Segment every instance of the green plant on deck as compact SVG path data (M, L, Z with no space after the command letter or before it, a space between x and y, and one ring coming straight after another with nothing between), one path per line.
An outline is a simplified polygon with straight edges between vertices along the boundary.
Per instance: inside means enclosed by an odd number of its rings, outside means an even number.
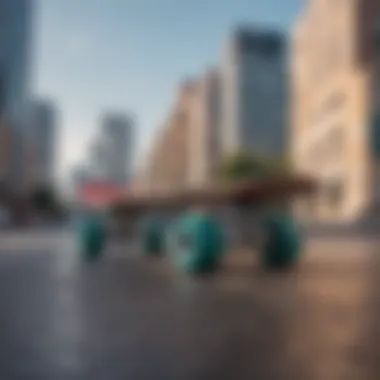
M280 157L257 155L248 151L240 151L224 158L217 169L217 179L224 181L236 181L252 179L261 179L274 178L291 174L291 168L288 162L284 158Z

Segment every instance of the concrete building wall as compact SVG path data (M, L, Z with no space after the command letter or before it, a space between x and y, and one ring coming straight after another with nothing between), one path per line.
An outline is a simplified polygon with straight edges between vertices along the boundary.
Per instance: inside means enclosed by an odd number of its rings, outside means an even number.
M25 138L25 135L18 129L12 127L5 116L0 118L0 182L13 192L19 194L26 194L33 188L36 183L37 173L37 162L34 147L30 140ZM18 173L19 177L15 180L14 165L16 159L22 169L22 173Z
M188 140L189 148L189 186L197 188L203 186L208 183L213 176L217 164L220 158L219 136L220 122L220 76L217 70L213 69L208 71L201 77L194 96L192 110L190 111L191 115L191 124L189 128L189 136Z
M314 174L320 181L320 192L314 200L296 205L300 218L318 221L345 222L355 221L367 211L373 200L373 155L370 147L371 141L371 112L373 96L372 85L373 80L368 45L369 33L365 30L370 24L368 17L364 23L363 14L368 14L368 8L375 3L367 0L359 2L347 1L333 3L320 0L313 0L308 6L294 30L292 50L292 115L291 150L294 164L299 171ZM372 7L371 15L377 13Z
M203 187L212 177L220 155L219 146L220 110L220 78L218 70L212 69L196 80L187 80L180 84L176 98L166 123L158 132L146 164L137 176L135 184L135 192L141 194L146 193L175 192L187 189Z
M232 42L227 45L223 58L221 69L222 110L221 121L222 125L221 126L220 142L224 155L236 151L240 148L241 136L240 124L241 124L239 109L240 95L237 84L239 83L239 64L233 42Z
M144 167L138 175L136 189L141 194L155 194L173 192L188 188L189 184L189 162L190 158L189 131L194 119L194 101L198 93L198 82L193 80L187 80L180 84L177 95L169 115L165 124L159 129L150 153Z
M359 62L365 71L370 73L369 79L370 107L368 125L369 123L369 150L371 154L371 168L372 184L371 188L372 204L372 208L378 210L380 205L380 110L380 3L375 0L367 0L365 6L358 7L358 35L357 39L362 42L358 47Z

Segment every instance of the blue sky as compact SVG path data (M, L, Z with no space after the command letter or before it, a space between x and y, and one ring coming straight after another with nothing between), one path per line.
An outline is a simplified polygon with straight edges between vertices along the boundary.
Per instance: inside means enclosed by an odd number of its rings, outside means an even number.
M137 151L137 161L141 160L148 148L156 130L164 121L174 97L177 84L185 76L197 75L208 66L218 64L221 54L222 45L229 33L237 23L250 23L258 25L277 27L285 31L289 30L301 7L302 0L36 0L37 4L35 37L33 87L36 94L53 99L59 108L60 133L59 146L59 176L64 177L70 167L80 161L86 154L86 145L96 132L99 115L106 110L113 109L131 112L136 115Z

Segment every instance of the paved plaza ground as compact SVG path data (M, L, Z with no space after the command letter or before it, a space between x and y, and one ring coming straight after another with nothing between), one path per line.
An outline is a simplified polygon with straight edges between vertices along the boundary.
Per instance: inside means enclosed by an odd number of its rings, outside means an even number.
M296 270L290 273L267 274L258 269L253 254L241 252L229 255L219 273L211 277L191 278L180 274L167 258L151 260L138 256L133 248L125 244L112 244L103 260L91 265L81 263L75 251L75 240L70 232L54 230L4 233L0 237L0 379L58 380L62 379L121 380L253 379L264 380L310 379L321 380L380 379L380 242L370 238L311 239L307 256Z

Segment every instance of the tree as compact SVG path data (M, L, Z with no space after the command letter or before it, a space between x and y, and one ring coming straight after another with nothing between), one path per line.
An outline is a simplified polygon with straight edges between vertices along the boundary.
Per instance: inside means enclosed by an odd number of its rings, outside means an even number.
M247 151L240 151L238 152L226 157L222 162L217 171L217 175L219 179L230 181L235 181L251 179L258 179L271 178L290 174L291 170L290 166L286 161L286 160L280 157L266 156L261 156L253 154Z

